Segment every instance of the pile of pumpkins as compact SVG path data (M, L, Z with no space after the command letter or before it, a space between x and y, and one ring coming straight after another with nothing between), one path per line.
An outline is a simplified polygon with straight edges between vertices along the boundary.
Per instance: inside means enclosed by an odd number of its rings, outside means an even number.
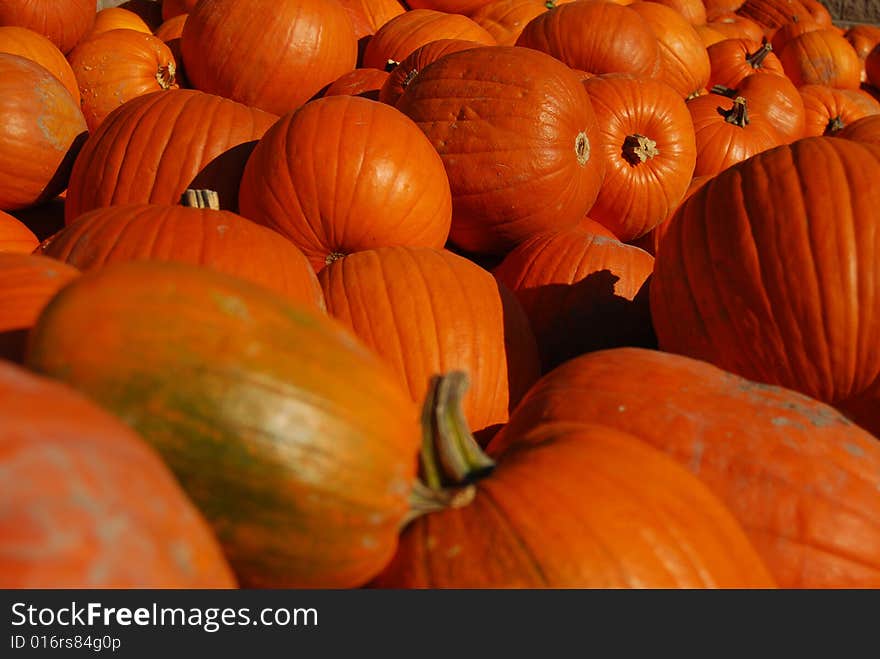
M135 0L97 12L95 0L8 0L0 5L0 577L0 587L337 588L880 588L880 27L840 28L818 0L410 0Z

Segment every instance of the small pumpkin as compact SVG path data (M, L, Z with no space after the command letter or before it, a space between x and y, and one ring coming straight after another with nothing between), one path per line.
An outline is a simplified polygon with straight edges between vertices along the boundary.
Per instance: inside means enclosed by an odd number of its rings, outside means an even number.
M832 23L831 15L825 7L817 0L746 0L737 11L738 15L751 19L761 26L769 33L796 19L805 21L810 20L823 26L830 27Z
M711 65L710 86L721 85L735 89L746 77L759 73L767 73L779 75L784 75L783 67L779 60L772 52L773 48L769 42L760 43L743 39L730 39L709 46L707 50Z
M804 100L799 91L785 75L757 75L750 75L743 79L735 90L719 85L712 88L712 93L724 95L730 98L744 97L749 107L767 119L777 131L783 143L790 143L804 136L805 124L806 120L805 115Z
M880 26L860 24L849 28L844 35L847 40L852 46L864 66L864 62L870 52L880 41ZM867 79L863 69L861 79L863 82Z
M775 53L781 53L788 44L794 39L800 35L812 31L822 29L823 26L810 19L799 19L795 15L791 22L784 24L775 31L770 42Z
M805 136L838 135L846 126L863 117L880 114L880 102L859 90L836 89L822 85L804 85L799 90L805 106Z

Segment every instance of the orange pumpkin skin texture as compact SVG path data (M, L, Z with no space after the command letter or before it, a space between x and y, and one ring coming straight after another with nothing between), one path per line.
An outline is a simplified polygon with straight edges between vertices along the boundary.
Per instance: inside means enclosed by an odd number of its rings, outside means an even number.
M725 40L727 36L707 25L708 26L698 26L695 28L698 35L704 48L707 48L713 44Z
M329 313L347 326L390 365L415 402L424 400L431 376L453 370L466 370L471 383L464 400L464 411L472 432L487 434L507 420L509 412L538 377L540 370L537 348L528 320L514 296L496 281L492 275L473 263L448 251L425 248L391 247L357 253L335 262L320 272L319 276ZM446 306L454 299L454 307Z
M278 117L216 96L192 90L170 90L146 95L132 100L110 115L88 139L73 168L65 208L66 220L70 222L83 213L101 207L134 203L176 204L188 188L210 189L218 192L222 209L234 211L237 207L238 188L246 162L256 142Z
M868 83L876 89L880 90L880 44L877 44L868 55L865 60L864 65L866 80Z
M395 245L414 245L441 248L448 237L451 218L451 194L441 159L415 124L398 110L377 102L350 96L335 96L314 101L278 121L264 136L249 159L242 181L239 200L242 215L286 236L303 251L317 271L340 256L367 249ZM327 177L328 166L335 173Z
M849 42L864 65L867 56L880 41L880 27L869 25L855 25L847 30L844 36ZM863 69L861 79L863 82L867 79Z
M863 117L880 114L880 103L869 95L857 90L834 89L823 85L805 85L799 89L805 106L805 136L838 135L843 128Z
M303 306L324 310L323 297L314 272L303 254L292 244L276 233L232 213L201 208L137 204L96 209L80 216L77 220L41 245L39 253L65 262L83 271L95 270L113 263L134 260L178 261L212 268L266 287Z
M601 130L595 156L606 159L606 175L595 204L589 212L590 217L605 225L624 242L645 234L666 218L683 197L693 175L697 152L693 128L686 102L669 85L650 79L610 74L591 78L584 83Z
M90 31L95 19L96 7L94 0L41 0L5 0L0 6L0 26L12 25L30 29L48 38L65 54L71 51L80 39Z
M831 26L832 22L830 13L818 2L813 3L808 0L746 0L736 13L750 19L764 28L769 33L796 18L800 20L811 20L823 26Z
M353 24L355 35L358 40L374 34L379 28L392 19L402 14L406 11L398 0L339 0L340 4L345 8Z
M797 20L785 24L776 30L773 35L771 40L771 44L775 53L780 54L791 40L807 32L823 29L823 26L811 20Z
M384 103L394 106L407 88L417 76L421 70L444 55L482 46L479 42L455 39L440 39L426 44L416 49L401 61L391 72L380 91L379 100Z
M498 455L535 426L555 422L600 423L633 435L668 454L702 480L733 512L781 588L877 587L880 582L880 503L876 489L880 467L880 443L830 407L789 390L750 382L703 362L661 352L627 347L583 355L564 364L540 380L519 405L510 422L489 447L490 455ZM663 259L666 242L657 259Z
M72 164L86 135L87 127L77 103L59 80L39 64L16 55L0 53L0 115L4 118L0 126L0 210L14 210L36 205L54 197L66 187Z
M631 435L595 424L553 424L532 429L501 455L494 473L478 482L474 501L463 508L432 513L416 520L403 532L398 554L373 585L388 588L687 588L774 587L774 582L739 524L710 491L676 462Z
M487 46L496 45L495 39L485 30L467 17L455 14L449 14L427 9L413 9L390 20L378 29L366 46L363 59L363 67L385 69L389 61L400 62L416 49L430 42L440 39L452 39L474 41Z
M707 49L711 67L710 86L719 85L735 88L747 77L759 73L766 73L784 75L783 67L778 58L771 51L773 46L743 39L731 39L714 44Z
M343 75L326 88L323 94L324 97L341 95L354 96L360 96L372 100L379 100L380 91L389 76L388 72L370 68L359 68Z
M849 139L861 144L880 144L880 115L869 115L853 122L845 126L836 136L842 138Z
M783 143L789 143L804 136L805 124L805 115L804 100L799 91L785 75L769 75L755 74L748 76L733 90L725 94L733 98L740 96L746 99L748 108L765 118L776 130Z
M188 79L196 89L221 96L279 115L294 110L343 74L355 68L357 59L357 41L352 23L346 11L339 3L316 0L201 0L191 12L184 28L181 46Z
M651 76L658 72L661 65L659 44L650 26L633 9L610 2L594 0L568 3L542 14L526 25L515 45L545 52L571 67L594 74L611 73L632 73L638 75Z
M89 35L74 49L69 58L80 89L82 110L90 131L94 131L112 111L134 98L153 92L177 88L175 59L169 47L158 37L129 29L121 29Z
M553 3L547 0L492 0L469 15L471 19L485 29L497 41L498 45L513 46L524 28L530 21L563 2Z
M672 211L668 217L651 231L638 239L629 243L649 253L650 255L655 256L659 250L662 240L668 229L670 221L679 207L688 199L704 184L712 178L709 176L696 176L690 183L684 197L678 206Z
M808 84L820 84L843 89L858 89L861 81L862 63L852 46L844 37L832 30L824 29L805 33L792 40L779 55L786 74L798 87Z
M0 513L0 588L235 588L236 582L208 525L160 459L131 429L72 390L0 361L0 448L4 501ZM57 522L63 520L63 541L59 541Z
M412 9L426 9L440 11L449 14L457 14L469 16L488 2L490 0L408 0L406 5Z
M68 61L55 44L45 37L29 29L13 26L2 26L0 30L0 51L20 56L33 61L42 66L60 80L73 97L76 103L80 102L79 90L74 73Z
M453 221L449 239L460 248L473 253L502 254L539 231L574 226L585 216L595 201L604 176L604 160L591 154L598 146L598 125L587 94L574 71L548 55L526 48L496 46L492 48L477 48L449 54L422 70L396 105L419 125L443 159L453 196Z
M528 317L538 343L544 373L576 355L600 349L625 345L651 346L654 342L646 292L641 290L653 269L653 257L642 250L622 243L616 239L592 234L580 227L564 231L538 235L514 249L494 271L495 276L515 294Z
M718 16L706 25L724 35L726 39L743 39L760 42L764 37L764 32L760 25L751 20L736 14L724 14Z
M363 584L381 570L393 554L415 474L419 438L418 411L381 361L333 319L291 303L264 288L208 269L180 263L143 261L116 264L82 276L53 299L31 333L27 363L31 369L65 381L125 420L160 453L214 529L243 587L351 587ZM73 338L87 331L90 341Z
M705 4L702 0L650 0L650 1L667 7L673 10L687 20L687 22L694 26L705 25L707 22L707 16Z
M652 2L636 2L628 7L637 12L650 26L658 41L661 64L661 80L673 88L683 99L707 87L710 75L710 62L706 50L696 30L676 11L659 3Z
M652 316L662 349L698 358L757 381L788 387L834 405L858 396L875 385L880 377L880 325L875 318L874 292L879 284L873 255L880 246L873 227L880 207L880 193L872 183L880 174L880 149L837 138L819 137L804 139L757 156L714 178L678 210L658 255L651 287ZM786 236L784 253L775 248L781 231Z
M116 29L129 29L152 35L153 32L143 19L137 14L129 10L118 7L107 7L97 13L93 26L90 33L92 35Z
M38 239L28 227L13 216L1 211L0 212L0 253L19 253L30 254L39 244Z
M743 4L745 0L704 0L703 3L706 10L707 17L707 21L715 21L718 16L731 14L737 11Z
M697 155L694 176L713 176L735 164L781 144L782 138L770 122L759 113L750 112L747 100L740 103L735 99L730 99L713 94L690 99L687 103L692 119L696 137Z
M160 25L155 32L155 36L167 44L168 42L178 40L182 38L183 29L185 25L188 16L184 13L167 20Z

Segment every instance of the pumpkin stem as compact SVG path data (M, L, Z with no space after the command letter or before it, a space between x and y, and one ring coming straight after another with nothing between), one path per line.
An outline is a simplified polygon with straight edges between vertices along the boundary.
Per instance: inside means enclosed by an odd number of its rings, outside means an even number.
M405 89L415 79L418 74L418 69L411 69L406 75L401 82L401 86Z
M845 127L845 124L840 116L837 116L829 120L824 134L829 136L834 135L840 131Z
M575 150L579 164L583 166L589 161L591 150L589 140L585 132L581 131L576 137L575 142Z
M218 192L211 190L203 190L187 189L180 200L180 205L192 208L198 208L214 210L220 210L220 204Z
M718 109L724 117L725 121L744 129L750 122L748 115L746 103L746 99L741 96L737 96L734 100L732 109L726 111L721 108Z
M626 136L622 149L624 158L632 165L637 165L659 155L659 151L656 147L656 141L640 134L635 134Z
M475 495L474 481L490 473L496 464L481 449L469 429L462 407L462 400L468 385L468 375L460 370L432 378L422 411L422 425L423 437L420 455L420 478L410 495L410 511L404 521L404 525L424 514L453 507L461 507L469 504Z
M340 252L330 252L325 258L325 265L330 265L335 262L345 257L345 254Z
M765 41L761 48L754 53L751 54L746 57L746 61L750 64L752 68L756 69L760 68L763 62L772 50L772 46L770 42Z
M174 62L169 62L168 64L159 68L156 75L156 78L161 88L165 90L169 89L175 86L176 82L176 68Z
M393 70L401 63L397 61L392 59L387 59L385 66L385 71L389 73L393 71Z
M730 98L735 98L737 94L735 90L723 85L717 84L712 87L710 91L714 94L726 96Z
M547 0L544 4L545 8L549 10L551 9L555 9L556 5L554 0Z

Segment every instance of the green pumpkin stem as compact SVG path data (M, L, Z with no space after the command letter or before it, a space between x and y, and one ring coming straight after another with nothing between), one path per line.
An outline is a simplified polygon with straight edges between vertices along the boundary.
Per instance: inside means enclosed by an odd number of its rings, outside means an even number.
M710 90L712 94L722 95L731 98L735 98L737 94L736 90L723 85L718 84L713 86Z
M556 5L554 0L547 0L544 4L545 8L549 10L551 9L555 9Z
M742 128L748 126L750 122L747 110L746 99L741 96L737 96L734 100L733 107L729 110L719 109L727 122Z
M752 68L759 69L766 58L773 50L770 42L765 42L756 52L751 54L746 57L746 60Z
M198 208L214 210L220 210L220 204L218 192L211 190L203 190L187 189L182 197L179 205L192 208Z

